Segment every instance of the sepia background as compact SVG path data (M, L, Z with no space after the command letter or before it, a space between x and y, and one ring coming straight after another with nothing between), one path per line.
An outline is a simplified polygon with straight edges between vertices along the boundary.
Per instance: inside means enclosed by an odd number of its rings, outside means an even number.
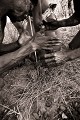
M41 62L37 63L32 62L27 56L24 63L24 60L19 63L12 69L2 74L0 78L0 120L80 120L80 57L75 60L69 61L62 65L56 66L54 66L54 63L47 64L46 66L42 65L42 63ZM56 18L56 19L61 20L59 19L67 18L72 15L74 11L73 8L73 1L71 0L49 0L49 2L58 4L53 13L53 19L55 14ZM58 38L59 39L67 46L69 42L73 39L77 32L79 31L80 27L79 25L78 25L74 27L60 28L57 30L53 31L54 37ZM4 43L8 43L16 41L19 35L17 30L16 29L9 20L9 18L8 17L8 22L6 26L5 33ZM26 21L22 22L25 28L27 26Z

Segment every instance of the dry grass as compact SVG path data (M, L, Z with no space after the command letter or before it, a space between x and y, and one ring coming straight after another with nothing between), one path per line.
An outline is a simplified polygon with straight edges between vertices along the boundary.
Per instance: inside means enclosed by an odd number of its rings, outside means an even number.
M28 59L26 59L25 65L21 66L22 67L17 67L12 70L5 72L0 78L0 115L3 114L1 120L64 120L65 117L66 119L67 120L80 120L80 59L78 59L71 61L68 62L63 65L55 67L54 68L52 64L45 67L46 66L41 66L41 64L38 64L36 68L33 62L32 62ZM64 31L64 37L61 38L66 45L78 30L78 28L74 28L76 29L70 29L67 31L63 29L61 30L62 34Z

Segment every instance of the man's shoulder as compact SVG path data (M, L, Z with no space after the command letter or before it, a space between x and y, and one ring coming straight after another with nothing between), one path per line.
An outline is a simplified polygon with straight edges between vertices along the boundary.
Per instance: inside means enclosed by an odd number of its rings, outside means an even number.
M0 7L4 7L2 8L7 7L9 7L10 6L12 2L11 1L13 0L0 0Z
M10 6L10 1L12 0L0 0L0 17L2 12L2 16L4 14L9 10Z

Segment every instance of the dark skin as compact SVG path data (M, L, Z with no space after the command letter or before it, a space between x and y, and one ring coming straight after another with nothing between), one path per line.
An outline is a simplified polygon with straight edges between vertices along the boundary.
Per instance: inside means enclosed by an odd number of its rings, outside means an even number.
M49 61L52 62L50 61L55 61L57 63L64 63L66 61L74 59L80 57L80 30L77 34L69 44L69 49L64 48L66 49L60 49L62 50L55 53L52 53L45 55L45 61L48 61L48 58L51 57L53 58ZM74 26L78 25L79 23L80 25L80 0L73 0L74 5L74 9L75 11L73 15L67 19L64 19L59 21L52 19L48 18L46 23L44 20L44 23L46 27L47 30L55 30L61 27Z
M16 62L24 58L28 55L35 51L37 49L41 49L48 40L52 38L51 37L45 36L41 35L43 34L37 33L36 33L35 38L28 35L28 34L26 35L27 32L22 29L22 25L18 23L25 18L25 16L28 12L26 8L27 8L26 5L29 5L28 2L26 3L25 4L26 0L18 0L16 3L16 0L11 0L5 1L7 0L1 0L0 3L0 17L1 15L0 20L0 55L1 53L0 60L0 74L12 67ZM17 26L18 29L20 34L20 37L19 37L17 42L13 43L11 43L7 45L2 44L2 43L4 36L4 30L6 23L6 16L9 16L14 25ZM32 16L33 14L33 18L35 29L36 27L36 32L39 30L38 27L41 23L42 22L41 17L41 13L40 0L37 3L37 0L31 0L33 3L33 7L34 5L32 12L33 10ZM44 8L47 8L48 4L46 3L47 6ZM26 9L26 13L25 11ZM16 10L17 9L19 10ZM5 54L6 53L8 54Z
M11 0L5 1L7 0L1 0L0 3L0 17L1 15L0 20L0 36L1 34L0 39L0 55L1 53L0 60L0 74L1 74L5 71L9 69L13 66L14 66L15 63L24 58L28 55L35 51L37 49L42 49L42 48L46 43L47 45L47 41L53 39L49 36L44 36L41 34L37 32L39 29L39 27L38 27L41 23L42 22L41 17L41 13L40 0L39 0L37 5L36 1L38 0L31 0L33 3L33 7L34 5L32 12L33 10L32 16L33 14L34 25L36 29L36 31L35 37L28 36L30 35L28 34L27 33L23 28L22 30L22 25L18 23L20 22L20 21L24 19L26 14L28 14L25 11L27 7L25 5L28 5L28 1L27 4L25 4L25 0L18 0L16 3L16 0ZM2 43L4 36L4 30L6 23L6 16L9 16L11 20L18 29L20 34L20 37L19 37L17 42L6 45L2 44ZM46 11L45 10L48 6L47 0L46 3L46 7L44 3L43 7L44 6L45 9L42 11ZM43 4L43 0L41 1L42 3ZM17 9L19 10L16 10ZM6 53L8 54L5 54Z
M22 46L24 45L19 43L21 42L19 40L13 43L7 44L9 45L2 44L4 36L4 30L6 23L6 16L8 16L9 17L11 21L15 26L18 30L20 34L24 31L22 27L22 25L21 27L19 23L18 25L19 22L24 20L25 19L27 14L29 13L30 7L30 2L32 3L33 7L33 14L32 12L33 16L34 25L36 29L37 32L39 29L40 28L38 28L41 23L41 16L39 2L38 0L33 1L35 0L28 1L30 0L18 0L16 3L16 0L6 0L8 1L4 0L1 0L0 3L0 55L7 53L12 52L18 49ZM38 10L37 11L37 12L34 11Z

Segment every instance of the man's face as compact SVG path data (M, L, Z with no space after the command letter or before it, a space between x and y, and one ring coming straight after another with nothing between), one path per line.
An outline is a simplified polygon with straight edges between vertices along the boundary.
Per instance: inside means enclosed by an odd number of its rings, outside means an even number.
M41 15L42 15L40 11L40 5L38 1L39 0L16 0L18 1L14 0L13 1L12 11L10 12L12 17L13 17L15 21L20 21L24 20L26 15L28 15L29 12L32 4L33 2L33 12L32 10L33 13L33 18L35 27L37 24L37 26L40 25L41 21ZM35 1L37 1L36 4L35 6Z
M31 4L30 0L17 0L19 1L14 0L13 6L12 9L12 13L11 13L17 20L20 19L24 19L25 17L28 13L30 9Z

